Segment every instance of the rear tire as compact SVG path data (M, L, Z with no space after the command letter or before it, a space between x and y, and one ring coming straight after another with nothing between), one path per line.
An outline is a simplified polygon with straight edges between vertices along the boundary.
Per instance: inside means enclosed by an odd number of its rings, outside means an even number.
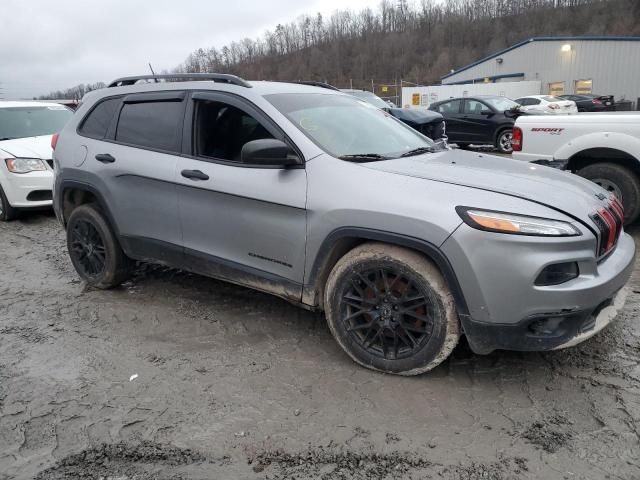
M509 128L510 129L505 129L500 131L497 136L495 146L498 151L502 153L512 153L513 150L511 145L511 141L513 134L513 130Z
M458 342L460 335L459 323L452 294L438 268L429 260L419 253L401 247L378 243L368 243L355 248L340 259L331 272L326 285L324 302L327 321L332 334L342 349L358 364L377 371L402 375L417 375L433 369L448 357Z
M101 289L107 289L117 286L130 277L133 265L133 261L124 254L112 230L103 214L96 205L92 204L78 206L71 214L67 226L67 245L70 257L75 268L81 278L90 286Z
M10 205L3 190L0 185L0 221L9 221L14 219L18 217L19 211Z
M622 197L620 199L623 203L625 214L625 226L636 220L640 214L640 180L637 174L625 167L614 163L595 163L579 170L577 174L598 184L610 192Z

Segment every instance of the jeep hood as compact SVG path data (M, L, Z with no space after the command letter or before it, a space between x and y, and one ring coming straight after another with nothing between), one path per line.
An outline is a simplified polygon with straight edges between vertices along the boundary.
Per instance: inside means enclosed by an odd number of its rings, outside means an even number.
M44 136L29 137L0 141L0 154L4 153L6 157L27 158L36 158L46 160L52 159L51 139L52 135L42 135Z
M495 156L457 150L447 151L378 162L362 163L364 167L396 174L420 178L490 191L530 200L563 212L590 225L589 215L604 203L595 194L607 193L595 184L576 175L553 168Z

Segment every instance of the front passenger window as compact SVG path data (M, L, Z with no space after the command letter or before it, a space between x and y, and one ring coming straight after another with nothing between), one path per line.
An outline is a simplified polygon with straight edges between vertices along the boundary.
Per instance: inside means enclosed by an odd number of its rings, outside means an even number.
M270 139L274 137L259 121L244 111L234 106L222 102L205 100L196 102L196 115L194 127L195 135L195 155L199 156L238 162L240 162L242 147L248 142L260 139Z

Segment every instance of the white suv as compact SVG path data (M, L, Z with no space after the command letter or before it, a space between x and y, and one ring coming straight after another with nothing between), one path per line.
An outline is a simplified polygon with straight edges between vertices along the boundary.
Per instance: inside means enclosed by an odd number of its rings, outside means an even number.
M2 101L0 105L0 221L13 219L21 209L51 207L52 201L53 167L51 142L53 133L60 131L73 114L71 110L61 105L53 103Z

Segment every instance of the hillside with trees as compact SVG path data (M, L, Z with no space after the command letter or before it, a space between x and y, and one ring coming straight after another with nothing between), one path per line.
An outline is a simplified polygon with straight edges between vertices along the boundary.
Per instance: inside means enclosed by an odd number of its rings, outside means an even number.
M382 0L377 10L366 9L359 12L339 11L327 18L317 15L303 16L293 22L277 25L274 30L265 32L261 38L235 41L221 48L201 48L192 53L176 71L233 73L248 79L263 80L320 80L342 87L350 86L371 87L372 80L377 84L394 83L400 79L417 84L433 84L452 69L456 69L491 53L533 36L580 35L640 35L640 0L447 0L440 2L429 0L413 3L403 0Z
M491 53L534 36L581 35L640 35L640 0L424 0L414 3L407 0L383 0L376 9L365 9L358 12L341 10L326 18L319 14L302 16L295 21L277 25L275 29L266 31L260 38L236 40L223 47L199 48L188 56L183 64L176 67L173 72L209 72L232 73L251 80L314 80L327 82L340 87L368 88L404 82L411 84L431 84L439 82L441 76ZM64 92L53 92L40 98L76 98L99 85L80 85Z

